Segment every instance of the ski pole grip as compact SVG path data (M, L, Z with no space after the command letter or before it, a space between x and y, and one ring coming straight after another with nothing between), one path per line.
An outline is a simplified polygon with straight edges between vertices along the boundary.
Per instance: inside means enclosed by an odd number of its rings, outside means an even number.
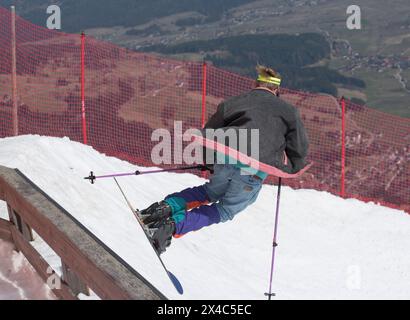
M265 293L264 295L268 297L269 300L271 300L271 298L276 296L276 294L274 293Z
M94 184L94 182L96 179L95 174L94 176L93 171L91 171L89 176L88 177L84 177L84 179L86 179L90 180L91 184Z

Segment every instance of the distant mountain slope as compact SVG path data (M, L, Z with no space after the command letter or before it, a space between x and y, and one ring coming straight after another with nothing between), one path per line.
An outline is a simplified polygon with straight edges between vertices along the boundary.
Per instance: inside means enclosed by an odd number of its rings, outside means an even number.
M255 0L176 0L118 0L114 1L100 0L62 0L57 3L59 5L64 16L64 31L71 32L77 32L88 28L122 26L134 26L146 23L155 18L162 17L178 13L195 11L207 17L206 21L213 21L219 19L224 12L234 7L255 1ZM46 7L50 4L56 4L56 1L44 0L17 1L7 0L0 0L0 6L7 7L15 3L20 14L25 18L37 24L43 25L47 18Z
M62 9L62 32L78 32L82 30L95 37L125 47L138 50L142 47L161 44L172 45L200 40L202 41L248 34L278 34L321 33L332 46L331 58L322 60L312 66L298 70L290 68L286 69L287 78L291 80L290 87L310 91L322 91L334 94L336 86L338 96L345 96L360 104L366 104L374 108L403 117L410 117L410 8L408 0L391 0L387 6L385 0L361 0L358 4L362 13L362 30L349 30L346 26L346 8L353 3L349 0L164 0L29 0L0 0L0 6L8 7L15 3L19 15L41 26L46 26L46 7L50 4L58 3ZM225 59L214 52L205 58L219 65L244 74L250 70L228 65L232 59ZM203 54L179 54L178 58L187 60L204 58ZM362 80L367 86L360 85L354 78ZM315 79L315 81L302 81L302 79Z

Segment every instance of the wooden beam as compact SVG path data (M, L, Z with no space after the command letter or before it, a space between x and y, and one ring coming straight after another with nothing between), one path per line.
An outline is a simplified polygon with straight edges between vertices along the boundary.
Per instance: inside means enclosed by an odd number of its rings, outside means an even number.
M13 225L8 221L0 218L0 239L4 240L5 241L12 242L12 236L10 227Z
M6 201L21 217L54 251L101 299L136 299L149 300L166 299L166 297L108 247L97 238L74 218L19 171L0 166L0 188L3 192Z
M55 273L49 272L51 268L41 255L35 250L17 229L13 224L11 227L11 231L14 243L16 247L27 259L37 272L42 279L43 279L47 284L51 276L54 278L53 284L54 282L58 288L50 288L57 297L61 299L68 300L77 300L76 296L72 293L70 289Z

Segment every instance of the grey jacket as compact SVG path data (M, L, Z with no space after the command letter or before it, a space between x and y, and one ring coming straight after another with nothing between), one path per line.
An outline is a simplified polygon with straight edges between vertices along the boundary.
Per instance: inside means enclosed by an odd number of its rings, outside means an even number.
M221 129L225 130L231 128L235 130L242 128L251 129L259 129L259 161L266 164L276 167L288 173L295 173L302 169L306 164L305 158L308 150L308 141L305 129L301 120L298 110L293 106L280 99L270 92L262 89L254 89L244 94L230 98L219 104L216 113L209 119L204 128ZM247 155L252 157L250 144L251 140L251 135L247 134ZM287 166L284 162L284 151L289 159ZM234 146L238 151L239 147ZM229 139L226 139L226 145Z

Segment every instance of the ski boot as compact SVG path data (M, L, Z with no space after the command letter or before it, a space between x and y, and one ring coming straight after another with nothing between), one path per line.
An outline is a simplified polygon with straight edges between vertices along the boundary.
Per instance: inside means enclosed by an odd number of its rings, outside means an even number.
M154 246L156 250L159 255L166 251L166 248L170 246L172 239L173 235L175 232L175 223L172 218L164 219L163 220L154 222L148 227L151 235L151 239Z
M160 201L162 202L157 202L153 204L147 208L143 210L138 212L144 225L148 227L148 228L152 228L156 223L160 223L167 219L171 216L172 212L172 211L171 207L164 201Z

